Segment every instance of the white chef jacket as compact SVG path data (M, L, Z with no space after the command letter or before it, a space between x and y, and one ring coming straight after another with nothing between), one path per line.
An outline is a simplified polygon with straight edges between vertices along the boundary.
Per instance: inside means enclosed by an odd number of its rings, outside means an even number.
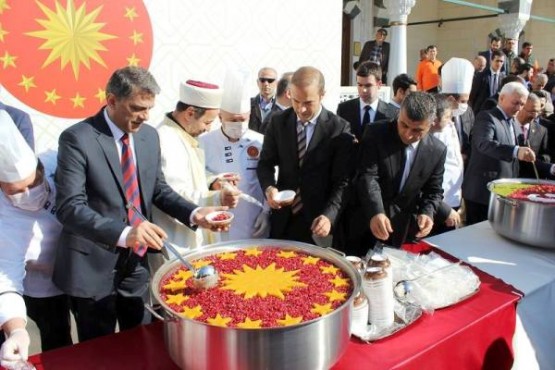
M199 138L199 142L205 153L207 171L216 174L230 172L239 174L241 178L238 184L239 190L255 198L263 204L265 200L256 172L263 141L263 135L252 130L248 130L237 142L230 142L220 129L203 134ZM262 209L253 203L240 199L238 206L230 210L235 216L228 233L222 233L222 240L235 240L252 238L255 221ZM263 234L264 238L269 236Z
M62 227L55 216L55 190L53 178L56 164L56 154L53 150L39 156L45 168L45 177L50 187L49 197L43 209L33 212L14 207L6 196L0 192L0 242L0 293L7 292L15 292L37 298L50 297L63 294L53 283L51 279L58 240ZM14 305L18 306L18 295L4 294ZM6 319L1 313L2 319ZM3 307L3 300L0 304Z
M452 121L440 131L438 131L431 134L444 143L447 147L447 152L445 164L445 169L442 186L444 191L444 202L448 204L451 207L460 207L462 196L462 187L464 168L462 156L460 149L460 143L454 123Z
M220 206L220 191L209 191L205 170L204 153L199 147L197 140L191 136L173 120L166 116L158 128L161 150L161 165L166 181L175 191L188 200L202 207L207 206ZM186 252L189 248L193 249L208 244L220 241L218 234L205 229L198 229L194 231L174 218L153 207L153 222L161 227L168 235L169 241L181 252Z

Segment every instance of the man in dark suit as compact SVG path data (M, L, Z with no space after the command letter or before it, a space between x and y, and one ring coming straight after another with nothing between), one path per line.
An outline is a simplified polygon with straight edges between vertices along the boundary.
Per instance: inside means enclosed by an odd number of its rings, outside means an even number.
M486 65L485 70L489 69L491 64L491 60L493 59L492 55L494 51L499 50L500 50L501 46L501 39L496 36L492 36L490 40L490 48L487 50L478 53L478 55L483 56L486 60Z
M422 92L413 92L403 100L398 120L371 125L363 136L360 161L356 177L357 193L361 206L361 212L353 214L352 223L359 225L350 231L349 237L354 243L348 247L358 249L351 252L361 255L378 239L397 247L406 241L426 236L432 229L434 215L443 196L442 181L447 150L445 145L428 133L433 124L436 112L436 103L432 95Z
M287 72L282 75L277 84L275 103L271 110L263 121L260 127L260 133L264 134L267 126L271 119L273 115L291 107L291 99L289 90L289 86L293 72ZM251 110L252 108L252 102L251 104Z
M492 58L490 68L488 68L482 72L476 74L473 81L469 100L472 108L475 114L479 112L481 107L485 100L497 93L502 80L506 75L500 70L505 60L505 56L502 51L497 50L492 53Z
M379 65L382 73L379 79L381 81L385 84L387 84L387 76L390 51L390 43L386 42L385 40L388 34L386 29L381 28L376 31L375 40L367 41L364 45L359 58L358 65L354 66L356 70L363 63L367 61L373 62Z
M522 134L518 138L518 144L522 146L529 146L534 152L536 156L536 167L541 178L547 178L551 177L549 172L551 159L548 146L548 136L547 129L538 122L541 111L541 102L539 97L531 92L523 108L517 114L515 118L516 125L520 125ZM520 161L519 164L519 177L524 178L537 178L532 163Z
M486 220L487 216L490 193L487 188L487 184L491 181L502 178L514 178L519 176L518 160L530 162L535 160L535 155L532 149L524 146L518 146L517 137L522 134L519 126L514 124L514 117L522 108L525 104L529 94L527 89L520 82L510 82L503 87L500 93L498 106L490 110L481 112L477 116L471 134L471 153L466 171L462 189L466 207L466 223L469 225Z
M331 232L338 215L350 174L349 167L352 160L354 138L349 131L349 123L325 109L321 104L325 89L324 77L320 71L313 67L302 67L293 74L290 86L292 107L272 117L267 129L258 165L257 172L261 186L272 209L270 237L314 243L312 236L327 237ZM274 200L279 190L296 190L296 196L291 207ZM276 166L278 170L278 178L276 184L275 175Z
M150 317L145 313L144 304L148 296L149 273L145 253L146 248L160 250L166 233L157 225L141 220L140 216L126 205L133 204L149 219L154 205L186 225L209 227L204 215L215 208L198 208L175 193L165 181L161 168L159 139L155 129L145 123L159 91L157 83L147 70L137 67L127 67L114 72L106 87L106 106L95 115L66 129L61 135L59 141L58 164L55 179L57 190L57 217L63 226L57 250L53 281L63 292L70 296L70 306L76 320L79 340L83 341L115 332L116 320L123 331L149 321Z
M263 67L258 71L257 84L260 92L255 97L251 98L251 106L249 122L249 129L262 133L263 123L265 119L271 111L279 110L279 107L274 103L276 102L277 72L274 68L268 67Z
M4 104L0 101L0 110L5 110L12 119L25 140L34 151L34 133L32 123L29 114L21 110L11 106Z
M383 120L392 120L395 116L395 110L386 103L379 99L379 89L382 84L380 77L382 75L380 66L372 62L365 62L359 65L356 78L359 97L345 101L339 104L337 110L337 115L343 118L349 122L351 127L351 131L359 141L365 129L371 123Z

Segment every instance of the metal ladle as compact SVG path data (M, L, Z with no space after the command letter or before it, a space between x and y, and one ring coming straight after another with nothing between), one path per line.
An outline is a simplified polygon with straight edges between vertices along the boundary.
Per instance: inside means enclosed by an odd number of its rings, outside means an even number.
M194 268L193 265L183 258L179 252L169 243L163 240L163 248L168 250L189 270L193 273L193 286L198 289L208 289L217 285L218 284L219 276L217 271L213 265L209 265L203 266L198 269ZM144 215L130 202L126 207L131 209L144 221L148 221Z
M409 294L414 290L414 282L420 279L434 274L440 271L449 269L455 266L459 266L460 262L447 265L434 270L423 274L412 279L407 279L398 281L394 286L393 290L396 297L400 300L406 299Z

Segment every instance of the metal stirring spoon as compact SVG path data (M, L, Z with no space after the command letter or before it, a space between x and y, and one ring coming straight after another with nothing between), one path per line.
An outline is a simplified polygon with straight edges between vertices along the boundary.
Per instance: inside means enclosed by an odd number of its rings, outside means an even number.
M434 270L423 274L412 279L401 280L395 284L394 289L394 293L397 298L401 300L406 298L410 294L414 288L413 283L418 280L425 277L429 276L443 270L446 270L455 266L460 266L460 260L459 262L447 265Z
M535 175L537 180L540 180L538 170L535 161L533 162L531 162L534 170ZM528 138L526 141L526 143L527 147L531 149L530 142Z
M219 276L217 271L214 266L210 265L203 266L198 269L194 268L193 265L183 258L179 252L169 243L165 241L162 241L163 247L170 251L185 267L193 273L193 287L200 289L208 289L217 285L218 284ZM132 210L144 221L148 221L144 215L131 203L128 203L127 208Z

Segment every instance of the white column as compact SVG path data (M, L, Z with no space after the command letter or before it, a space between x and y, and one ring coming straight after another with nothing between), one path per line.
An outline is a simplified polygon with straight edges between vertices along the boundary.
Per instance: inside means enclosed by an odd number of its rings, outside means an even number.
M508 2L507 0L498 0L499 7L505 9L510 2L509 13L501 14L498 17L500 28L505 38L509 38L517 40L514 52L518 55L518 41L520 32L522 31L530 17L531 7L533 0L519 0L518 5L512 1Z
M391 84L393 80L397 75L407 72L407 20L412 8L415 4L417 0L384 0L384 4L388 11L389 15L389 20L391 39L388 73L388 84Z

